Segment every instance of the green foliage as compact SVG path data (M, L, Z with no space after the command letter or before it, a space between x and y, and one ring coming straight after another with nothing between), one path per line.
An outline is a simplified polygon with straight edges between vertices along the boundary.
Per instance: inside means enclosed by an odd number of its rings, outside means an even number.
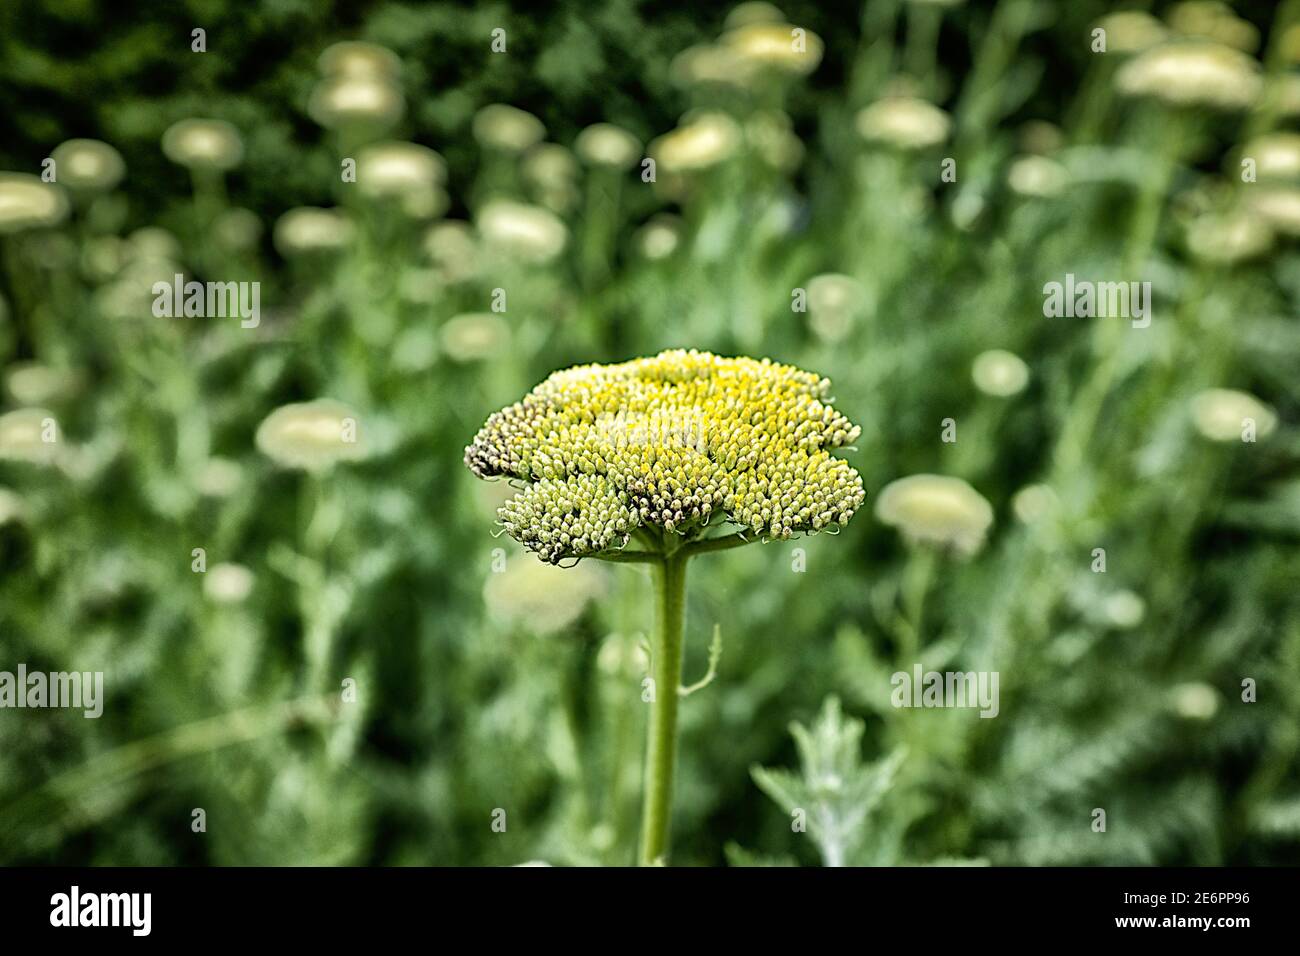
M786 812L795 815L799 833L806 827L826 866L841 866L856 860L864 842L874 810L890 789L906 752L901 748L876 763L865 765L860 761L864 721L844 718L838 698L828 697L812 729L795 722L789 727L798 747L801 773L756 767L751 772L756 784Z

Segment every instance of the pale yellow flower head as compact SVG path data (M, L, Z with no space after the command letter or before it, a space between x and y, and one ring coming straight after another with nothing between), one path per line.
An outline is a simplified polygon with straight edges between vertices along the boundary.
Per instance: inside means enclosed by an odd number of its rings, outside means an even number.
M536 186L554 189L570 186L578 176L579 168L572 152L560 144L543 142L530 147L520 161L520 169L525 179Z
M821 38L807 29L784 23L748 23L729 31L721 38L721 43L732 50L741 58L758 68L796 75L810 74L821 61L824 47Z
M7 488L0 487L0 528L10 523L19 523L25 518L26 510L22 498L15 492Z
M725 28L734 29L755 24L781 24L785 22L785 15L778 7L763 0L747 0L747 2L740 3L729 12L725 20Z
M1050 516L1059 506L1059 499L1052 487L1045 484L1032 484L1019 489L1012 498L1012 508L1017 520L1029 525L1035 524Z
M736 153L742 138L739 126L728 115L717 112L702 112L694 115L676 129L655 139L650 145L648 151L661 171L670 174L695 172L713 167L729 159Z
M1255 171L1258 179L1295 180L1300 179L1300 134L1288 131L1267 133L1254 138L1240 148L1240 159L1249 158L1255 160Z
M71 139L57 146L50 155L55 162L57 182L73 191L94 192L104 192L110 190L120 182L125 172L125 165L119 152L109 144L94 139Z
M217 604L240 604L251 594L254 583L254 576L251 570L241 564L224 562L212 565L204 574L204 592L207 598Z
M395 203L404 213L414 218L430 218L445 210L449 200L443 186L446 179L446 164L440 155L432 149L415 143L392 141L371 144L358 151L356 158L357 186L363 195L379 201Z
M1029 382L1030 374L1028 366L1020 357L1006 350L994 349L978 354L972 365L972 379L979 390L988 395L998 397L1011 397L1023 391Z
M485 242L505 254L533 263L544 263L556 257L566 246L568 233L564 222L547 209L510 200L496 199L485 205L476 218L477 227Z
M436 265L439 274L446 282L458 282L472 277L478 270L479 249L477 240L470 224L459 220L442 220L430 226L424 237L423 248L430 260Z
M1273 247L1274 236L1271 227L1263 217L1245 207L1241 206L1220 212L1207 212L1197 217L1187 224L1185 240L1188 250L1195 259L1211 265L1226 265L1253 259L1269 251Z
M242 139L237 129L230 123L220 120L192 118L182 120L169 127L163 134L162 147L164 154L172 161L187 168L222 171L237 167L242 160L244 148Z
M1191 412L1193 424L1205 438L1219 442L1241 442L1249 424L1253 423L1256 438L1265 438L1275 430L1278 418L1272 408L1247 392L1231 389L1214 388L1199 393L1191 400Z
M751 82L759 67L755 62L744 57L734 48L721 44L708 43L695 45L684 50L675 56L670 66L670 74L676 84L683 87L717 85L735 88L743 88Z
M31 229L57 225L67 216L68 202L65 193L55 185L46 183L36 176L22 173L0 173L0 235Z
M1179 716L1187 720L1206 721L1212 719L1219 710L1221 698L1219 692L1213 687L1203 682L1188 682L1176 685L1169 690L1168 698L1170 707Z
M1101 603L1102 616L1107 624L1118 629L1130 630L1140 625L1145 618L1146 603L1141 596L1129 589L1121 589L1105 596Z
M336 209L312 207L299 207L286 211L277 221L273 231L273 242L279 253L287 258L334 251L344 247L350 242L353 232L352 224L344 213Z
M22 362L11 364L5 373L6 389L18 404L35 407L62 402L75 395L80 387L82 379L78 373L67 369L53 367L35 362Z
M793 367L745 358L723 358L703 352L677 350L621 364L580 366L555 373L518 403L493 414L466 450L465 463L479 478L512 477L528 483L500 509L499 516L509 534L550 563L622 547L639 527L662 533L693 535L718 516L757 535L785 538L799 532L816 532L848 521L864 499L860 476L830 450L850 444L860 431L829 404L829 380Z
M1246 206L1264 220L1277 234L1292 237L1300 237L1300 187L1268 185L1261 184L1256 188L1251 188L1245 197Z
M1191 39L1167 42L1140 53L1123 65L1116 75L1116 83L1121 93L1131 96L1153 97L1175 106L1186 107L1200 106L1229 111L1248 109L1256 100L1262 89L1260 64L1245 53L1212 41Z
M1168 30L1159 20L1144 11L1136 10L1127 10L1108 14L1097 21L1096 27L1105 30L1107 53L1131 53L1140 52L1158 44L1167 38Z
M951 126L950 118L944 110L922 99L906 96L893 96L876 101L858 112L855 123L858 133L869 142L876 142L906 150L920 150L940 144L947 139Z
M469 363L499 357L506 353L510 340L510 327L500 315L490 312L459 314L445 322L440 331L440 339L443 352L452 360L459 363Z
M274 410L257 429L256 442L259 449L281 467L316 472L324 471L339 463L364 459L367 454L357 414L342 403L328 399L286 405Z
M506 104L491 104L480 109L473 118L472 131L476 140L484 147L510 153L520 153L542 140L546 134L545 126L535 115Z
M971 556L980 550L993 520L992 507L984 497L966 482L957 478L927 474L919 474L899 479L886 486L878 496L875 507L876 516L885 524L897 528L906 540L913 544L935 546L963 557Z
M377 131L389 129L400 120L405 111L405 101L401 90L389 80L381 76L362 73L331 75L320 80L313 90L308 105L308 112L314 121L326 129L360 128Z
M1026 155L1013 160L1008 170L1007 181L1012 191L1022 196L1033 198L1050 198L1061 194L1069 182L1069 173L1062 164L1048 157L1037 155Z
M327 75L368 76L394 81L399 77L401 63L395 53L381 45L360 41L341 41L328 46L318 57L317 65L321 73Z
M644 258L654 261L666 258L676 251L680 244L684 226L679 217L668 214L657 214L636 232L633 245Z
M49 410L41 408L22 408L0 415L0 460L18 461L44 465L53 464L61 454L63 437L56 418Z
M1237 16L1227 4L1216 0L1187 0L1172 7L1165 16L1169 24L1178 34L1212 40L1248 53L1252 53L1259 47L1259 31L1252 23Z
M581 131L575 141L575 150L584 163L594 166L606 166L619 169L628 168L636 164L641 157L642 143L633 134L615 125L606 123L596 123Z

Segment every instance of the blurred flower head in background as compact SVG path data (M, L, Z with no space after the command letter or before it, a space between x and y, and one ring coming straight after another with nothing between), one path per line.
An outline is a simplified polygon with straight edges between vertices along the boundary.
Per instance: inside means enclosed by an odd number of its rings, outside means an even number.
M702 112L685 117L678 128L653 140L648 147L648 152L663 172L672 174L697 172L717 165L734 156L741 142L741 131L736 122L723 112Z
M119 152L107 143L91 139L72 139L60 144L50 154L55 161L58 182L71 190L92 193L109 191L118 185L125 173L125 164Z
M575 141L575 151L584 162L593 166L607 166L619 169L631 167L641 158L641 143L633 134L622 128L608 123L597 123L582 129Z
M54 464L62 451L62 438L56 418L52 412L43 408L21 408L0 415L0 460L18 461L41 465Z
M1020 357L1006 350L995 349L978 354L972 365L972 378L977 388L987 395L999 397L1009 397L1020 393L1027 386L1030 375L1028 367Z
M162 148L165 155L175 163L196 170L224 171L237 167L243 159L244 149L242 138L234 126L222 120L191 118L176 122L163 133Z
M1207 264L1224 265L1250 260L1263 255L1272 248L1274 236L1268 222L1245 207L1239 207L1219 212L1208 212L1193 219L1187 224L1185 240L1189 253L1196 259Z
M908 542L919 545L933 545L962 557L970 557L980 550L993 519L993 511L988 501L966 482L957 478L928 474L918 474L893 481L882 490L876 500L875 514L882 523L897 528Z
M370 144L358 151L356 158L357 185L362 194L372 199L392 203L412 218L433 218L446 210L449 200L443 186L446 180L446 164L440 155L430 148L414 143L393 141Z
M1154 47L1139 54L1122 66L1116 76L1117 87L1124 95L1152 97L1178 107L1204 106L1224 110L1245 110L1259 98L1262 87L1260 64L1248 55L1230 47L1206 40L1175 40Z
M0 235L36 228L54 226L61 222L67 215L68 205L65 194L56 186L42 182L37 176L20 173L0 173Z
M814 71L822 59L823 43L820 37L806 29L779 22L751 22L733 28L722 37L721 43L732 50L741 60L749 62L757 68L798 75L805 75Z
M511 154L519 154L543 140L546 134L546 128L537 117L530 113L507 104L491 104L480 109L474 116L472 127L474 138L485 148Z
M1253 423L1256 436L1260 438L1266 437L1274 431L1278 420L1274 410L1249 393L1233 389L1214 388L1199 393L1192 398L1191 409L1192 420L1197 430L1208 439L1219 442L1239 442L1243 440L1243 431L1248 423Z
M947 113L930 102L915 97L895 96L879 100L864 108L857 114L855 122L857 131L865 140L907 150L919 150L938 145L946 140L950 132L951 122Z
M255 578L251 570L240 563L216 563L205 572L203 585L205 595L213 602L219 604L239 604L246 600L252 592Z
M280 254L288 258L314 253L331 252L344 247L351 241L353 228L346 215L341 210L312 207L299 207L287 211L276 222L273 233L273 243Z
M458 315L450 319L442 326L440 334L442 349L454 362L465 363L490 359L509 346L510 329L505 320L495 313L483 312Z
M1186 0L1171 7L1166 15L1166 20L1174 31L1185 36L1206 38L1247 53L1253 53L1259 47L1259 32L1251 23L1238 17L1228 4L1214 0Z
M356 412L344 404L330 399L319 399L313 401L282 406L271 413L256 430L256 446L280 467L317 472L323 472L342 462L361 460L367 456L367 449L362 437Z
M1143 51L1167 39L1168 30L1159 20L1145 11L1137 10L1126 10L1108 14L1100 19L1095 26L1105 31L1107 52L1132 53Z
M499 250L510 256L517 256L530 263L544 263L556 257L565 247L567 240L567 229L562 220L544 208L502 199L490 201L476 216L477 227L486 244Z

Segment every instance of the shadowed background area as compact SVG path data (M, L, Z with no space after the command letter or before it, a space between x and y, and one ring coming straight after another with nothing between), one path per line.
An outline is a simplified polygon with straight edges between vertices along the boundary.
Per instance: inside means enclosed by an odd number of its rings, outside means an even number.
M784 361L830 377L835 404L863 433L843 456L862 474L867 504L837 532L714 554L693 566L686 621L686 681L704 676L718 628L717 679L683 702L672 860L676 865L1300 863L1300 430L1300 255L1300 3L901 2L719 6L678 3L93 3L6 3L0 31L0 671L103 673L101 717L0 701L0 863L626 865L635 858L644 738L648 576L635 566L546 567L498 529L496 511L514 488L473 478L461 456L483 421L559 368L691 348ZM999 675L997 716L969 707L895 707L893 675L916 668ZM1150 284L1149 319L1045 315L1045 285L1066 280ZM176 277L257 292L257 313L158 316L156 284Z

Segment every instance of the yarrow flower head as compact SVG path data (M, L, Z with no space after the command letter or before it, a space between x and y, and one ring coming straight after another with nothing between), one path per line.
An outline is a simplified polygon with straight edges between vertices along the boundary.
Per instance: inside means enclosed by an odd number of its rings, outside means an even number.
M0 460L20 461L44 465L55 464L60 451L58 423L52 412L42 408L21 408L0 415Z
M94 139L72 139L62 143L52 151L51 158L55 161L58 180L61 184L71 189L90 193L110 190L120 182L125 172L125 165L119 152L109 144Z
M918 474L896 480L885 487L876 500L876 515L884 523L898 528L905 538L913 544L929 545L954 552L957 556L968 557L980 551L993 518L992 507L984 497L966 482L957 478L926 474Z
M975 359L972 365L972 378L977 388L983 393L997 397L1010 397L1024 390L1028 383L1030 376L1029 368L1023 360L1013 353L1005 350L995 349L980 353Z
M919 150L938 145L947 139L951 126L951 120L945 111L924 100L905 96L894 96L876 101L859 111L855 119L856 131L867 141L881 143L904 150Z
M231 124L222 120L191 118L176 122L164 132L162 139L162 150L174 163L193 169L224 171L238 166L243 158L244 146L238 130Z
M498 511L506 531L551 564L621 548L635 532L687 540L720 518L755 534L782 538L846 523L865 499L860 475L829 450L851 444L861 431L829 403L830 381L812 373L766 360L720 357L706 352L675 350L616 365L587 365L556 372L521 401L492 415L466 450L465 463L480 478L509 477L527 484Z
M1241 441L1252 424L1257 437L1266 437L1276 429L1277 415L1273 408L1249 393L1234 389L1213 388L1198 393L1191 399L1191 415L1194 426L1205 438L1220 442Z
M319 399L314 401L285 405L272 412L260 425L256 434L256 443L259 449L281 467L316 472L324 472L340 462L359 460L367 456L367 447L361 439L356 413L346 405L330 399Z
M1137 53L1156 45L1167 38L1168 30L1159 20L1144 11L1136 10L1125 10L1108 14L1097 21L1096 27L1105 31L1107 43L1107 52L1122 53Z
M1190 39L1170 41L1144 51L1121 67L1115 77L1120 93L1130 96L1150 96L1180 107L1202 106L1228 111L1248 109L1259 96L1262 86L1260 65L1248 55L1231 47L1206 40Z
M344 213L336 209L313 207L297 207L287 211L277 220L273 233L273 241L276 248L286 258L325 252L331 252L343 247L350 241L353 230L351 222Z
M57 225L66 217L68 209L68 199L58 187L44 182L35 176L21 173L0 173L0 235L19 232L23 230Z

